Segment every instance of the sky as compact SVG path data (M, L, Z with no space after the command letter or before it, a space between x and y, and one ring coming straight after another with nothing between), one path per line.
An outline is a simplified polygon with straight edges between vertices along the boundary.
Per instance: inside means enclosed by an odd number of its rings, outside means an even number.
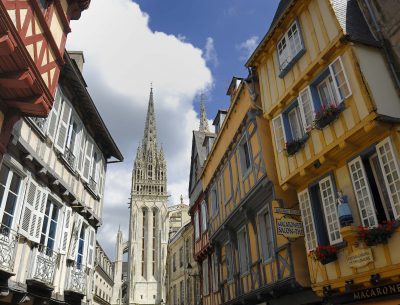
M247 77L247 72L243 65L268 29L279 0L116 0L93 0L88 10L84 11L80 19L71 23L72 32L68 37L67 50L83 50L85 58L83 73L90 93L102 117L125 158L123 163L109 164L107 170L103 215L103 224L98 232L98 240L110 258L114 258L116 236L119 226L123 232L124 240L128 240L129 214L128 206L131 184L131 173L137 147L142 138L151 82L153 84L158 136L158 143L163 147L167 160L169 204L178 204L181 194L187 204L192 131L199 127L199 95L204 92L208 120L213 119L218 109L228 109L229 97L225 95L232 76Z

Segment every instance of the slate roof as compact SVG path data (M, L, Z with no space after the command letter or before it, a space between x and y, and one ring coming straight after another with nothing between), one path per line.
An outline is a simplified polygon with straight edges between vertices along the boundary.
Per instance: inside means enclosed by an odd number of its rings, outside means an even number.
M374 46L380 46L379 42L375 39L370 30L366 21L356 0L329 0L335 13L337 19L345 34L349 40ZM246 67L250 67L254 59L267 42L277 26L285 14L296 2L302 0L281 0L276 11L268 31L258 46L245 64Z

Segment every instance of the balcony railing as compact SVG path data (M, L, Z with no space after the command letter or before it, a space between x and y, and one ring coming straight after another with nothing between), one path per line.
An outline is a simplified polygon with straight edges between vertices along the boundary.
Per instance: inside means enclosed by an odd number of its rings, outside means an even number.
M66 284L65 291L70 291L83 295L87 294L86 293L86 280L87 276L85 272L86 268L83 264L79 265L75 263L69 266L68 265L67 274L67 279Z
M58 262L59 255L51 249L43 245L39 245L33 252L33 256L32 261L30 278L36 280L45 284L51 286L53 285L54 277Z
M15 257L18 239L18 236L16 232L7 228L2 226L0 229L0 270L4 271L8 273L12 273L14 268Z
M63 156L64 159L71 168L73 169L75 168L75 164L76 158L72 151L67 147L65 147L65 150Z
M88 184L89 187L96 195L97 191L97 182L92 178L94 177L90 177Z
M32 117L30 117L30 120L33 122L37 129L39 129L40 132L45 133L46 123L46 118Z

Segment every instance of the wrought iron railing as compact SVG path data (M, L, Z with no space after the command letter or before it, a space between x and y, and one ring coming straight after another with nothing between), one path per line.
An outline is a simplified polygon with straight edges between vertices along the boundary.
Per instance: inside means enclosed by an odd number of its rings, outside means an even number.
M90 177L88 185L91 190L95 193L97 192L97 182L92 178L94 177Z
M44 133L45 132L46 124L46 118L32 117L30 117L30 119L40 131Z
M15 258L18 241L18 236L16 232L6 227L2 226L0 228L0 269L7 272L12 273L14 268Z
M86 281L87 277L86 272L86 268L83 264L78 264L74 262L72 265L68 266L67 271L67 279L65 289L65 291L72 291L79 294L84 295L86 294Z
M76 158L74 154L73 153L70 148L66 147L65 146L65 150L63 156L64 159L73 170L75 168L75 164Z
M39 245L33 252L33 256L31 268L31 279L39 281L51 286L53 284L55 272L57 267L59 255L53 250L43 245Z

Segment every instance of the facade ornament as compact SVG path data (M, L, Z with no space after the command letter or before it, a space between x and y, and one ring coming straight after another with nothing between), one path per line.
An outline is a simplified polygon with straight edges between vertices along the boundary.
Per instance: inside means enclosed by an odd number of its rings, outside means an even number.
M349 226L349 225L353 223L353 218L349 205L348 201L348 197L345 195L343 195L342 191L338 191L337 196L337 200L338 208L337 206L338 211L338 215L341 227Z

